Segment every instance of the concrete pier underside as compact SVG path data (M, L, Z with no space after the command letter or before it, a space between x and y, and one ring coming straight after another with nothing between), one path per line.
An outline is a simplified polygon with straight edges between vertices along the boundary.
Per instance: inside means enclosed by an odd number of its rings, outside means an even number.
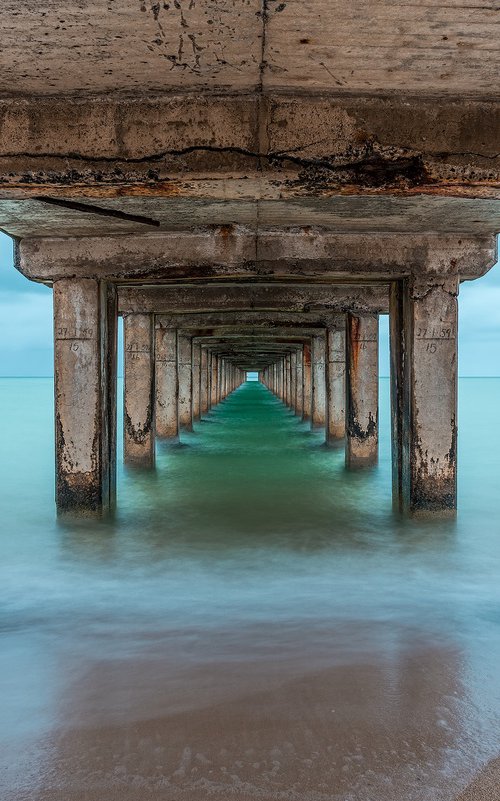
M8 0L2 12L3 39L0 84L0 227L15 238L16 266L26 277L55 287L57 498L58 510L101 514L114 504L116 314L125 318L125 460L153 467L155 438L175 438L241 382L246 370L258 370L262 381L305 420L324 427L327 442L346 441L347 466L374 464L377 448L377 314L390 312L391 328L394 499L398 508L418 513L450 513L456 508L456 369L457 299L460 282L480 277L496 262L495 235L500 228L500 103L492 91L498 79L498 14L492 5L419 5L378 0L354 8L350 3L260 3L144 4L123 0L118 14L104 0L63 10L43 1L18 14L17 2ZM22 44L26 25L30 31L30 52Z

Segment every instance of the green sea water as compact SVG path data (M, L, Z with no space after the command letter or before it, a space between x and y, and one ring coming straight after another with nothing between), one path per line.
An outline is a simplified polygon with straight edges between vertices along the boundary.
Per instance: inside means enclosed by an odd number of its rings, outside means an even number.
M372 471L345 472L343 450L325 447L320 432L313 432L259 383L247 382L216 408L175 446L159 446L155 472L124 469L119 445L118 508L112 521L75 523L57 522L53 502L53 391L51 379L0 379L0 409L5 425L2 441L0 527L0 782L3 799L73 798L69 788L55 792L64 753L64 775L87 787L137 787L138 797L198 798L237 798L355 799L359 801L450 801L483 762L500 754L500 435L499 431L500 379L460 380L459 513L456 521L414 522L392 514L388 380L381 380L380 461ZM143 735L144 761L122 772L126 740L147 720L173 721L174 737L151 775L147 735ZM60 746L65 737L84 731L102 732L111 726L117 743L98 770L95 752L78 746L78 756ZM206 748L196 763L192 741L202 724L188 716L217 709ZM240 701L240 725L227 743L231 706ZM298 760L306 765L289 787ZM304 778L308 760L314 763L313 778ZM264 741L267 756L250 755ZM240 732L256 730L251 745ZM362 727L365 714L371 728L369 737Z

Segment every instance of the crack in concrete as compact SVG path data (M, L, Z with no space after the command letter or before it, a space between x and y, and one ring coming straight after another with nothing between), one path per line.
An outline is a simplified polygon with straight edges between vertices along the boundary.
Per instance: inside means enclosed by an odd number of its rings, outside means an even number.
M111 209L86 203L58 198L54 198L45 196L35 196L33 199L44 203L57 206L71 210L103 216L112 217L124 220L128 222L134 222L155 227L160 227L160 221L145 216L132 214L115 209Z
M359 168L371 162L375 158L384 159L383 154L371 151L371 157L335 164L327 158L304 158L293 154L319 143L312 142L294 150L286 151L279 151L259 152L236 146L193 145L180 149L169 149L136 157L119 155L115 156L88 155L75 152L59 153L9 152L0 154L0 158L60 159L75 160L87 162L117 163L121 162L135 164L160 161L170 156L179 157L196 153L212 153L241 155L258 160L271 161L290 161L304 167L320 167L334 171ZM493 160L500 158L500 152L492 155L469 152L441 152L443 153L426 154L428 158L448 158L452 156L471 156ZM423 157L421 153L412 153L397 158L385 157L388 164L403 160L418 159Z

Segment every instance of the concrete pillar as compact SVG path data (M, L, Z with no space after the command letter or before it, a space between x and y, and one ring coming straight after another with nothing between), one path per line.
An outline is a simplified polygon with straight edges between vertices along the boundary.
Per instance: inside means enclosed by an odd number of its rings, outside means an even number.
M59 513L73 513L81 515L101 515L114 509L116 486L116 323L117 313L115 288L101 281L85 279L62 279L54 282L55 429L56 447L56 505Z
M285 369L284 358L281 358L279 364L279 389L278 396L282 402L284 402L285 394Z
M192 340L191 336L182 333L178 333L177 347L178 365L179 399L179 427L188 430L192 430Z
M207 413L209 406L209 361L207 348L201 348L200 367L200 417Z
M303 350L303 420L307 421L311 420L312 408L312 376L311 353L311 345L305 342Z
M290 406L294 413L296 413L296 402L297 386L296 382L297 356L297 351L293 351L290 355Z
M221 402L223 398L222 389L222 380L223 376L222 363L222 357L218 354L216 358L217 360L217 403Z
M325 370L325 336L316 335L312 337L312 350L311 354L312 372L312 413L311 422L313 427L320 427L325 426L326 420L326 393Z
M144 467L153 467L155 462L154 418L155 404L154 325L154 316L150 314L132 314L124 316L124 410L123 414L124 424L124 459L126 464Z
M169 328L163 328L157 323L155 331L155 392L156 396L155 419L156 436L161 439L170 439L177 438L179 433L178 398L177 344L177 330Z
M211 407L216 406L218 401L218 358L216 354L212 353L210 358L211 364L211 376L210 399L210 403Z
M346 360L345 327L340 328L327 328L326 344L327 348L326 368L327 420L326 430L327 434L327 441L333 443L343 439L345 435L346 402L345 371Z
M357 316L348 313L346 324L346 464L350 467L370 466L376 463L378 455L378 315Z
M400 509L418 515L454 515L457 503L457 364L458 282L456 278L440 279L435 276L428 279L411 280L394 283L391 290L391 382L393 462L393 489L395 504Z
M302 416L303 414L303 347L297 351L296 360L296 386L295 407L297 415Z
M200 420L200 382L201 360L201 345L197 343L193 343L192 348L192 404L193 420Z
M288 406L290 406L291 394L291 390L290 381L291 377L290 362L290 354L286 354L284 360L284 403Z

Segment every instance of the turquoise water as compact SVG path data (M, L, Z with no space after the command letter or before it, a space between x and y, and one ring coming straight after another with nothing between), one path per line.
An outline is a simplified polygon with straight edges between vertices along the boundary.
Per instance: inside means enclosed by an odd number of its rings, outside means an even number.
M378 468L349 475L343 467L343 451L325 448L320 433L313 433L260 384L248 382L216 408L177 446L160 448L154 474L123 470L119 451L118 510L112 522L61 524L54 519L52 385L50 379L0 379L0 408L6 425L2 445L2 482L0 556L1 798L14 799L126 799L303 799L309 801L451 801L481 764L500 753L500 522L498 516L500 440L496 414L500 404L500 379L462 379L460 385L460 510L456 521L414 523L394 516L391 507L388 380L381 380L381 450Z

